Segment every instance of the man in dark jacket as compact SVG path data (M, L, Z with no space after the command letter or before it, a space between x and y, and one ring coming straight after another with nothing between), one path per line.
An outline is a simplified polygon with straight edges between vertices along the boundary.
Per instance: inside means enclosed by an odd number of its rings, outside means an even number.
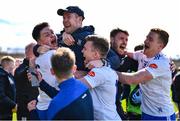
M10 56L4 56L3 58L2 56L1 63L2 67L0 67L0 120L12 120L12 111L13 109L17 110L17 105L15 99L16 101L16 91L14 79L13 75L12 75L14 67L15 67L15 59Z
M173 88L172 92L173 100L177 105L179 114L178 112L178 118L180 118L180 67L179 67L177 72L174 78L174 80L172 84L172 90Z
M85 43L85 38L86 36L94 34L94 27L92 26L86 26L82 27L82 23L84 19L85 19L83 10L82 10L77 6L70 6L65 9L58 9L57 14L61 16L63 16L63 20L64 30L59 34L57 34L58 40L58 46L68 47L69 48L73 51L74 51L76 57L77 73L74 75L78 77L79 75L84 74L85 68L84 64L84 60L82 52L81 52ZM45 47L43 47L45 48L37 46L34 48L35 55L38 56L39 53L38 52L42 53L48 49Z
M27 108L28 101L29 102L33 100L36 99L39 93L38 92L38 88L36 87L32 87L30 82L27 77L27 72L29 68L29 61L36 57L34 56L33 52L33 48L35 45L35 43L29 43L25 48L25 59L24 59L22 64L15 70L15 78L16 82L17 96L18 110L17 112L18 120L21 120L23 117L28 119L29 121L30 117L30 114Z
M117 28L115 29L114 29L110 32L111 48L107 56L108 61L109 60L111 67L112 68L117 71L122 72L128 72L137 71L138 65L137 61L134 60L126 56L125 55L125 50L127 46L128 38L129 34L126 30L122 30L122 29ZM130 90L130 89L129 85L122 85L119 81L117 85L117 89L116 104L118 113L122 119L123 120L127 120L127 117L124 112L121 105L121 100L127 98L128 98Z
M82 23L84 19L85 19L83 10L82 10L77 6L70 6L65 9L59 9L57 12L58 15L63 16L63 18L64 32L63 30L59 36L58 34L58 37L59 41L58 41L61 46L69 47L71 50L75 52L76 57L76 61L77 69L80 70L85 70L84 63L83 59L84 60L82 52L81 52L85 43L85 37L88 35L94 34L94 27L92 26L86 26L82 27Z

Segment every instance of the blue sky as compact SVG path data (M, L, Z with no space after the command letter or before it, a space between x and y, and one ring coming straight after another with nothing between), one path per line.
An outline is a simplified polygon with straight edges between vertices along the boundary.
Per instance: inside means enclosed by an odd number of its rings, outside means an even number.
M180 37L180 0L113 0L109 1L93 0L1 0L0 9L0 46L5 52L7 47L14 48L24 48L27 44L31 42L36 42L31 38L31 33L34 26L38 23L45 21L49 22L51 26L57 34L63 28L62 23L62 17L58 16L56 12L58 8L65 8L70 5L77 5L81 7L84 11L85 15L84 25L94 25L96 33L109 38L109 33L112 29L117 27L128 30L129 34L128 50L133 50L134 46L143 42L146 36L151 28L158 27L166 30L170 35L169 43L163 52L174 58L180 55L180 49L179 45Z

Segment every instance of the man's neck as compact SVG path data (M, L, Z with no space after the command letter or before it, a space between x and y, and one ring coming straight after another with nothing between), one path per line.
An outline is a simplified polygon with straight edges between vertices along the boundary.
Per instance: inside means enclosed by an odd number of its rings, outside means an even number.
M143 53L145 54L147 58L152 58L156 56L156 55L160 53L161 52L155 52L157 53L151 52L153 53Z
M112 50L114 50L117 54L121 55L124 55L125 51L124 50L120 50L118 51L112 47L111 46Z
M79 26L73 29L74 30L67 32L68 31L64 31L68 34L72 34L82 27L83 26Z
M118 51L119 56L120 55L124 55L124 52L126 51L122 50L120 51Z
M75 77L71 74L70 76L59 78L57 77L58 84L59 83L61 83L65 81L70 78Z

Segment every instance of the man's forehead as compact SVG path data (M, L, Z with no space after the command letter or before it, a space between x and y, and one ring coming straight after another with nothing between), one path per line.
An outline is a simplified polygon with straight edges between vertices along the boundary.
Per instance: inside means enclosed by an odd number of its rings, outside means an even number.
M151 32L153 31L149 32L149 35L154 35L156 34L159 35L155 32Z
M120 33L117 33L115 37L123 37L128 38L128 35L122 32L118 32Z
M41 32L42 33L52 32L52 29L48 27L44 28Z
M63 17L66 16L77 15L76 13L66 12L64 12Z
M65 15L69 15L73 13L71 13L66 11L65 13L64 11L63 17Z
M91 46L92 45L92 42L91 41L87 41L84 46L86 46L87 47L87 46ZM89 47L88 47L89 48Z
M158 33L153 32L149 32L148 36L154 37L158 37Z

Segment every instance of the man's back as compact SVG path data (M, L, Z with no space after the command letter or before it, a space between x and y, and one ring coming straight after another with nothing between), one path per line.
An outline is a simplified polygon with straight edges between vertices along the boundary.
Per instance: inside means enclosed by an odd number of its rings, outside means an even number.
M92 99L88 89L83 83L78 80L74 79L75 78L71 78L67 80L61 83L60 83L59 87L61 91L54 97L49 106L47 115L48 119L59 120L92 120L94 119L93 114L93 110Z

